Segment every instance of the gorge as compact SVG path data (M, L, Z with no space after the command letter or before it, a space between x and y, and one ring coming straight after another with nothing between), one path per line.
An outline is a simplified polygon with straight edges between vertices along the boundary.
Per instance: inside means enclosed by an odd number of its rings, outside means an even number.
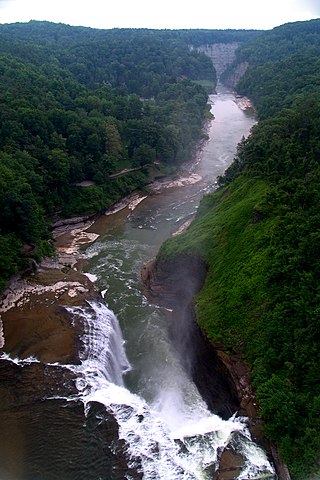
M65 333L54 347L53 341L61 326L41 327L38 335L48 337L40 343L36 338L32 346L21 350L27 338L27 328L21 332L25 340L16 338L17 348L10 347L9 326L14 329L13 318L19 321L16 310L3 315L4 333L9 338L3 349L13 357L2 357L3 386L10 394L2 412L3 435L8 439L13 428L8 412L19 410L19 423L15 426L23 444L28 443L26 455L18 454L19 443L8 442L1 463L12 476L19 471L24 479L38 471L41 478L50 478L63 468L65 478L78 478L80 472L88 478L172 478L211 478L215 471L219 478L217 459L221 456L221 447L227 445L238 454L228 467L235 478L254 478L259 473L273 472L263 452L250 441L246 425L241 419L229 418L238 409L236 392L230 398L230 407L225 403L231 384L222 392L221 379L210 393L210 408L221 413L225 421L210 413L184 371L166 336L166 320L161 311L141 297L138 281L143 262L155 253L160 243L192 215L203 192L213 189L216 177L231 160L238 140L249 131L254 119L239 109L232 94L222 91L212 98L215 118L210 129L210 141L205 146L195 172L199 181L184 187L171 187L161 193L145 198L129 215L126 209L110 216L102 217L86 231L102 235L87 251L90 273L96 275L99 288L105 292L105 300L119 318L126 340L127 360L121 345L123 341L114 316L94 292L88 298L88 291L80 290L72 298L72 288L78 288L71 269L53 280L63 289L44 297L38 308L47 308L50 313L55 304L68 305L63 316L72 315L79 353L70 358L57 353L63 348ZM37 377L39 406L37 417L30 421L27 415L29 401L36 405L32 385ZM26 318L26 309L34 309L29 320L34 331L36 304L42 300L33 292L34 306L28 301L21 310L22 318ZM23 439L21 428L30 434L37 427L37 437ZM21 370L19 385L12 377L11 370L16 373ZM241 475L235 466L242 457L244 462ZM182 351L182 355L192 365L191 352ZM19 403L12 407L10 398L18 393ZM86 451L85 463L78 461L84 447ZM207 391L210 382L208 376L203 385ZM50 430L55 447L47 435L50 422ZM45 340L50 346L45 354ZM233 121L233 128L224 128ZM127 371L124 381L123 387L122 374ZM44 460L50 455L50 465ZM200 367L204 357L199 355ZM213 365L211 353L209 368ZM62 431L62 424L69 426Z
M205 478L219 480L275 477L272 455L279 480L317 480L319 473L320 432L319 323L319 222L320 184L319 20L283 25L267 32L191 30L167 31L125 29L97 30L38 22L0 26L0 288L2 292L0 328L0 415L1 427L0 476L7 480L43 480L61 478L115 479L132 478ZM196 49L201 48L219 63L217 76L208 57ZM237 90L237 96L216 82L216 77ZM218 89L207 104L207 91ZM251 111L247 96L254 104L256 115ZM265 446L267 456L255 442Z

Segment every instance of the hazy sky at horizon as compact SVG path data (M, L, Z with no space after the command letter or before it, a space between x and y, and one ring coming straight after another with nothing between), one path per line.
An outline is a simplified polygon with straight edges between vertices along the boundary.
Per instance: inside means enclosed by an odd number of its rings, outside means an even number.
M149 0L78 0L0 0L0 23L25 22L31 20L45 20L73 25L91 26L97 28L166 28L171 29L178 28L241 29L270 29L284 23L310 19L320 17L320 0L200 0L196 1L184 0L163 0L154 2Z

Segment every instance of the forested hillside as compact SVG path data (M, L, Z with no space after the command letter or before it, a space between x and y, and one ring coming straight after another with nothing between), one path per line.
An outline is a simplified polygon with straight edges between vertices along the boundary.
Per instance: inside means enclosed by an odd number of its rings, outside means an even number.
M202 138L204 121L208 118L207 93L194 81L207 79L214 87L215 73L210 60L197 52L190 52L186 44L179 40L153 31L117 30L107 31L38 22L31 22L27 24L0 25L0 229L0 290L4 286L8 277L27 262L21 253L23 244L36 245L38 256L48 251L49 225L52 217L95 213L101 211L118 199L134 190L143 188L152 176L176 169L179 164L190 159L195 145ZM109 176L126 168L137 170L129 174L115 178ZM90 181L91 185L84 189L76 185L83 181Z
M218 191L204 198L195 221L184 236L169 241L162 248L159 258L163 261L181 251L200 255L209 264L206 284L196 301L197 320L207 336L214 342L223 342L232 350L244 353L250 365L262 416L266 422L265 431L268 437L278 445L282 458L288 463L293 480L310 480L319 471L320 449L320 319L319 315L320 295L319 285L320 245L320 66L319 62L320 20L284 25L264 34L238 51L238 62L247 61L249 66L237 89L253 99L260 119L250 138L240 144L233 164L219 181L220 187Z
M110 206L113 202L134 190L143 188L153 176L171 172L193 156L195 146L203 136L203 125L209 115L206 92L201 86L203 81L213 89L217 80L211 61L204 55L188 49L191 43L247 41L260 33L253 31L166 30L128 29L100 30L49 23L32 21L26 24L0 25L0 106L0 291L5 284L8 277L26 263L26 258L21 254L22 244L35 245L38 257L50 249L48 227L53 217L96 213ZM116 178L109 177L124 169L136 169L132 173ZM86 189L76 186L84 181L90 182Z
M290 107L307 93L313 93L317 96L320 87L319 80L320 33L318 20L312 20L308 22L299 22L278 27L267 33L262 34L252 42L242 46L238 49L236 63L247 61L250 66L246 74L241 80L237 88L240 93L250 96L258 110L260 119L272 116L279 110L286 107Z

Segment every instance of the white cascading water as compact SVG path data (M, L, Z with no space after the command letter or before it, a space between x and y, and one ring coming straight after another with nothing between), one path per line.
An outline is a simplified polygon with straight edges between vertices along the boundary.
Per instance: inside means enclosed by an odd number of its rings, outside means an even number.
M82 339L84 343L84 347L81 353L82 369L89 377L91 372L103 378L109 382L119 386L123 386L123 374L131 368L124 349L124 343L118 321L115 315L104 304L91 302L88 307L73 307L66 308L75 315L82 317L84 329L84 334Z
M150 405L141 397L130 392L123 384L123 374L131 369L124 348L124 342L117 318L114 314L104 303L91 301L84 307L66 307L74 316L74 321L80 321L84 325L83 346L80 365L59 365L73 371L77 376L78 395L85 405L92 401L100 402L116 418L119 428L119 437L126 441L133 467L137 458L142 466L143 480L206 480L212 477L219 451L229 444L245 458L245 464L238 480L248 480L261 478L273 480L276 476L263 450L253 443L243 419L231 417L227 422L209 412L200 395L196 392L196 402L191 405L186 402L178 378L175 387L161 393L156 400ZM34 356L23 360L17 358L13 359L6 353L0 357L21 366L39 362ZM196 389L191 382L187 388ZM75 400L74 396L63 399Z
M162 398L150 405L141 397L132 393L123 386L122 375L130 369L124 348L124 342L117 318L105 304L96 302L88 302L88 307L67 307L68 311L81 320L85 326L85 332L82 339L84 346L81 356L81 365L71 367L77 373L79 394L85 404L91 401L96 401L104 404L107 410L115 416L119 426L119 436L125 440L129 446L129 451L133 464L136 458L140 459L142 466L144 479L183 480L206 479L210 477L205 468L214 465L217 459L218 450L233 441L235 449L241 452L247 460L239 479L252 479L262 473L273 473L273 469L264 452L251 441L249 433L243 421L232 418L226 422L210 412L198 394L197 404L191 408L183 403L183 396L179 390L179 381L175 391L162 392Z

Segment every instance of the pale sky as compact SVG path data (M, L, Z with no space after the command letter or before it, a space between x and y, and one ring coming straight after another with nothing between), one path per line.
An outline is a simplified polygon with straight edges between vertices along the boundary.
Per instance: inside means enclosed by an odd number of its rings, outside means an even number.
M177 28L240 29L270 29L284 23L311 19L320 17L320 0L183 0L160 0L156 1L148 0L0 0L0 23L26 22L30 20L45 20L75 25L88 26L98 28L164 28L173 29Z

